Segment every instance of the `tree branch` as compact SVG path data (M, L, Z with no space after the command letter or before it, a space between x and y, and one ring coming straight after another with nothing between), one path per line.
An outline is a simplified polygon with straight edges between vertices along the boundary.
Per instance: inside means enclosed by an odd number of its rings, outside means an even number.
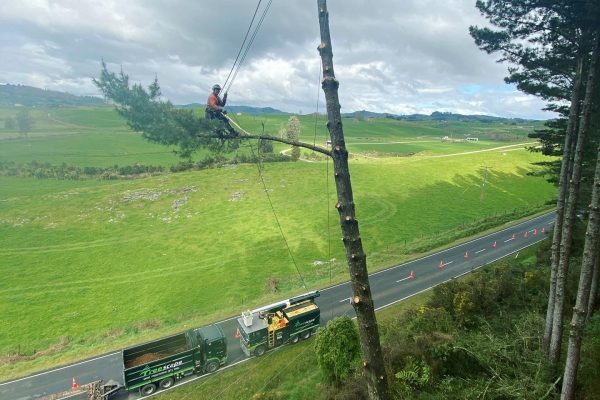
M268 135L257 135L248 133L244 130L244 134L236 136L230 135L206 134L201 134L197 136L202 138L221 139L235 139L239 140L252 139L259 139L266 140L275 141L287 144L294 146L301 147L323 154L327 156L332 157L332 153L324 148L306 143L277 137Z

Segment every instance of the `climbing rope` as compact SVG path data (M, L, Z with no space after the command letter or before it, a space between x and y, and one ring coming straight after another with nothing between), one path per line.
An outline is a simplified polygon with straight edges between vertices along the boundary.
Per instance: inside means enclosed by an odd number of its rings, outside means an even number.
M232 68L232 72L235 68L235 70L227 88L224 87L224 91L227 92L230 90L236 77L240 70L253 43L260 28L269 10L273 0L269 0L269 1L265 7L261 16L257 24L254 29L253 33L245 48L244 48L244 44L246 41L248 33L250 30L254 21L255 17L253 17L247 33L245 37L233 67ZM237 64L237 68L235 65L239 57L239 53L242 52L243 48L243 53L241 58ZM255 11L255 16L260 4L260 0ZM226 83L229 79L228 76Z
M257 164L258 174L271 209L279 230L291 259L302 284L305 289L308 290L307 286L293 254L290 247L276 212L264 179L263 175L263 171L264 167L262 163L262 158L260 154L260 146L257 146L257 154L254 153L253 145L250 142L249 145L252 155L258 159ZM263 128L264 131L264 125Z
M258 11L262 0L259 0L254 13L251 21L249 25L246 33L235 60L229 73L222 87L226 86L236 65L240 55L246 43L247 38L253 24Z

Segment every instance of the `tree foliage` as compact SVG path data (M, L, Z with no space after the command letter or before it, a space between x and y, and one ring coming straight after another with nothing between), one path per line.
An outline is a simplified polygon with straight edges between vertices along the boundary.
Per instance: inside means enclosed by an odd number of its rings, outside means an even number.
M295 116L291 116L288 120L286 131L286 137L290 140L295 141L299 141L300 129L300 123L299 119ZM291 152L291 156L293 160L298 160L300 156L300 148L297 146L292 146Z
M105 97L113 101L119 114L124 117L129 127L134 131L141 132L143 137L151 142L179 147L179 154L183 157L189 157L200 148L207 148L214 152L228 152L239 148L239 141L228 137L228 133L223 122L216 120L208 120L200 117L192 110L175 108L171 102L161 100L161 92L157 79L146 89L140 84L130 85L128 76L122 72L117 74L108 71L103 61L100 77L93 80Z
M353 375L357 368L360 358L361 353L358 332L354 322L347 316L342 316L329 321L325 327L318 330L315 341L315 350L317 358L317 362L327 382L339 385Z
M20 110L17 114L16 119L16 123L21 136L27 137L29 132L33 129L34 121L28 109L25 108Z
M4 121L4 125L5 129L10 130L12 130L16 128L16 122L14 118L12 117L7 117Z
M560 118L546 122L546 127L529 136L540 140L542 145L530 148L534 151L540 151L547 155L560 156L563 152L563 144L567 126L566 119L569 115L571 96L576 79L578 58L585 57L591 52L593 37L592 32L598 21L600 8L597 1L571 0L478 0L476 6L482 14L493 26L492 28L471 26L469 30L477 45L487 53L500 55L498 61L508 63L508 76L504 79L508 83L516 84L518 89L525 93L537 96L548 102L545 109L557 112ZM553 160L540 163L551 182L558 183L557 177L560 170L560 160ZM590 138L589 148L595 149L596 138Z

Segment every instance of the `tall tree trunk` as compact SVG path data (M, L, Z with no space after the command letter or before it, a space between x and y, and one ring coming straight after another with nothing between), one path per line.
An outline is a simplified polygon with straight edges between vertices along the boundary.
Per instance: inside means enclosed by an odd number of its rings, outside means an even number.
M568 186L568 177L571 175L575 140L577 123L579 114L582 89L583 57L581 54L578 58L569 114L569 118L565 138L561 168L559 179L559 190L557 202L556 217L554 225L551 253L550 282L547 311L545 323L545 329L543 339L543 347L546 353L549 353L550 344L552 333L555 302L557 272L560 258L560 249L564 217L565 202Z
M576 304L573 310L567 356L564 373L561 395L561 400L570 400L574 399L577 370L579 365L581 344L583 337L583 332L588 311L588 306L593 275L593 270L597 260L598 247L598 239L600 228L600 147L599 145L591 203L589 207L590 213L586 234ZM598 38L596 38L586 93L586 102L584 105L584 117L591 105L587 101L592 102L591 98L588 98L588 93L593 92L598 72Z
M338 201L336 205L339 214L353 294L352 299L352 304L356 312L362 352L364 372L367 379L368 392L371 399L389 399L389 393L386 373L383 360L378 329L368 276L366 261L366 256L363 250L358 224L355 214L355 209L348 164L348 154L343 133L338 94L339 83L335 77L332 58L333 56L329 28L328 14L326 0L317 0L318 6L321 42L318 48L322 59L323 75L322 87L325 94L328 118L327 126L329 131L332 144L332 154L334 165L334 172Z
M597 251L595 255L596 259L595 259L592 277L592 281L590 289L590 296L587 309L588 311L586 318L586 323L589 322L589 318L593 314L595 310L598 293L599 276L600 264L600 249L600 239L596 245Z
M590 64L585 96L583 102L583 109L580 118L576 148L572 174L568 192L568 197L565 212L560 254L556 285L556 291L553 318L553 325L549 353L549 360L552 365L559 360L562 342L563 314L566 281L568 270L572 238L573 224L575 217L581 174L585 139L590 123L594 92L597 76L596 71L598 63L598 41L596 37Z

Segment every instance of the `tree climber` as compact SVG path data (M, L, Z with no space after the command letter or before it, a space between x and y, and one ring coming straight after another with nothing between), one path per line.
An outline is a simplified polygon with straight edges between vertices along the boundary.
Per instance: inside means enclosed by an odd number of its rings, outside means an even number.
M207 105L205 111L205 117L208 119L217 119L223 122L226 126L227 131L232 135L236 135L237 134L230 124L229 121L225 115L227 113L224 109L227 99L227 91L224 95L222 99L218 96L221 90L220 84L215 84L212 88L212 92L209 96L207 100Z

